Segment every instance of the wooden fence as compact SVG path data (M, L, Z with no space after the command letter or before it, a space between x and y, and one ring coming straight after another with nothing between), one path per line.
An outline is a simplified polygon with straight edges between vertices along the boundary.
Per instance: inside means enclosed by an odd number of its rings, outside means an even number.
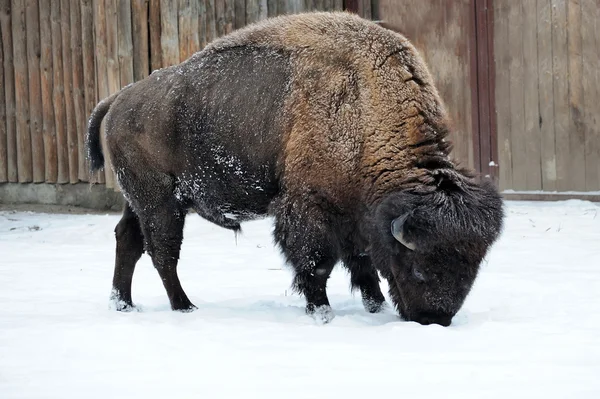
M498 129L500 187L520 191L570 191L587 192L600 190L600 0L550 0L522 1L496 0L494 4L494 25L495 83Z
M371 0L350 0L346 6L343 0L53 0L0 0L0 182L71 183L92 181L115 187L114 175L109 168L97 176L89 176L84 151L84 138L88 116L98 101L131 82L144 78L153 70L181 62L215 38L247 24L275 15L313 10L340 10L347 7L370 18Z

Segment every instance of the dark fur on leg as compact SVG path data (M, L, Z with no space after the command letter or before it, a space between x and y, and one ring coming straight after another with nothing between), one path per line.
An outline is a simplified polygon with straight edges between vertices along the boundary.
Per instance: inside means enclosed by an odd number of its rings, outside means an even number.
M149 214L142 216L142 223L144 235L146 237L147 249L163 283L173 310L184 311L190 311L196 308L188 298L183 289L177 274L177 267L183 235L183 230L185 218L185 211L181 209L174 199L170 199L162 205L155 208Z
M382 310L385 302L385 299L380 288L380 280L377 272L372 265L370 258L366 255L361 256L352 256L344 260L345 267L349 270L351 277L351 284L352 290L359 289L362 296L362 300L365 310L370 313L376 313Z
M128 203L124 206L123 216L115 228L116 244L116 253L115 266L112 286L111 301L116 310L123 311L129 311L134 309L131 292L132 280L136 263L143 254L143 239L144 239L138 219Z

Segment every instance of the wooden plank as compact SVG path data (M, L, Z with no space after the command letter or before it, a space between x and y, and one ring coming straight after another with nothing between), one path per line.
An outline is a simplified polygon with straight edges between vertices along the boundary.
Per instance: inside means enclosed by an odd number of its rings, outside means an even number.
M510 133L511 129L510 99L510 63L511 51L508 38L509 26L508 16L509 6L507 2L494 1L494 51L495 75L496 85L495 90L497 122L498 143L498 147L499 186L501 190L509 189L513 188L512 176L513 172L512 165L512 153Z
M206 24L206 33L205 35L207 44L213 41L217 36L217 32L215 10L215 0L206 0L205 4Z
M70 0L61 0L61 21L62 43L63 72L66 118L66 123L69 163L69 180L73 185L79 181L79 160L78 139L75 113L73 97L73 74L70 25Z
M496 85L495 79L496 75L495 65L493 58L495 50L494 45L494 22L495 20L493 4L493 0L487 0L486 5L487 13L486 11L487 37L486 37L488 57L487 61L489 66L488 77L489 91L487 94L487 98L489 110L489 140L490 154L488 166L488 172L491 176L492 180L497 187L498 185L498 141L497 126L496 103L495 91Z
M25 4L23 0L13 0L11 6L12 32L14 43L22 43L13 47L15 86L16 111L17 119L16 117L18 178L20 183L32 182L33 178L31 136L30 132L29 119L28 71L27 62L26 29Z
M138 81L146 77L150 72L149 41L149 25L148 0L131 0L132 12L133 38L133 68L135 81Z
M541 138L541 163L542 189L545 191L556 191L556 157L555 136L554 113L553 78L552 37L552 7L551 0L537 0L537 12L538 68L539 122Z
M162 62L161 35L161 31L160 0L149 0L149 24L150 46L150 60L151 70L156 70L162 68L163 63Z
M45 167L44 165L46 183L56 183L58 176L58 163L56 142L55 121L53 97L53 75L52 42L51 9L50 2L42 1L39 4L40 21L41 55L40 63L41 77L42 122L42 132L43 136Z
M107 0L105 8L106 16L106 44L107 66L107 77L109 94L115 93L121 89L119 65L119 54L118 45L119 41L118 22L118 9L117 0ZM105 171L106 187L111 188L116 188L114 173L109 153L105 150L104 154L105 160Z
M43 118L41 91L40 62L41 53L40 42L40 23L39 6L37 0L26 0L27 55L29 100L29 122L32 150L33 183L40 183L45 181L44 139L42 130Z
M581 23L581 7L580 0L568 0L567 5L567 22L569 90L569 154L568 173L570 184L570 190L579 191L584 191L586 187L585 170L586 163L585 158L585 139L583 99L583 77Z
M527 190L527 175L526 171L527 163L527 138L524 134L525 128L524 101L524 67L523 28L524 18L523 14L522 3L518 2L511 2L509 6L509 45L511 50L511 54L509 66L510 72L510 94L509 98L510 104L511 131L510 138L513 163L513 184L512 188L516 190Z
M259 1L261 0L246 0L246 23L249 24L256 22L259 20Z
M598 112L600 106L599 87L600 83L597 79L596 72L600 63L600 56L597 50L597 43L600 39L596 33L596 28L600 14L600 9L593 0L582 0L581 4L582 10L581 30L582 40L583 84L583 99L585 144L585 171L586 191L600 191L600 128Z
M571 186L568 173L570 152L569 151L569 111L568 72L567 14L566 3L562 0L552 0L552 40L553 62L553 85L554 107L556 158L557 186L557 191L565 191L570 190Z
M117 45L118 49L119 81L120 88L134 82L133 57L133 38L132 25L131 4L130 0L118 0L117 20L118 40Z
M83 63L82 42L81 5L79 1L72 1L70 6L71 48L72 82L72 88L73 104L77 136L78 160L78 179L85 182L89 181L89 172L86 161L85 146L85 137L87 117L85 113Z
M98 101L108 97L110 91L109 86L108 72L107 25L106 4L105 0L93 0L94 14L96 68ZM111 187L115 184L112 178L112 174L105 164L104 173L104 180L107 187ZM102 122L101 129L101 140L102 148L106 149L106 144L104 132L104 122ZM104 152L106 159L106 150Z
M82 37L82 55L83 65L85 114L86 118L85 130L87 130L87 121L98 101L96 81L95 62L95 52L96 50L94 40L94 13L92 0L81 0L81 15ZM104 171L96 171L90 177L90 182L103 184L105 180ZM86 169L89 169L86 158Z
M234 0L225 0L224 9L224 33L227 34L231 33L235 28L235 7Z
M63 184L69 182L69 157L66 121L65 95L64 86L63 59L61 21L61 5L60 1L52 1L51 6L52 53L53 71L53 103L55 123L58 169L57 183Z
M198 0L179 0L178 15L179 52L181 62L187 59L199 49L198 28Z
M160 4L161 18L161 43L163 67L174 65L180 62L178 30L178 11L177 2L172 2L165 0L161 0Z
M268 13L268 17L273 17L277 15L278 15L278 8L277 10L278 5L278 1L276 0L269 0L267 1Z
M288 1L286 0L278 0L277 3L277 15L283 15L288 13L289 6L288 5Z
M541 134L539 120L538 71L537 47L538 43L537 30L537 6L535 2L531 1L526 1L522 3L523 27L523 35L522 39L523 47L523 62L524 72L523 79L524 103L524 115L525 127L524 132L526 149L525 170L520 171L520 174L526 174L526 190L542 190L542 185Z
M334 0L334 6L336 11L342 11L344 8L344 4L343 0Z
M207 43L207 29L206 0L199 0L198 5L198 31L199 45L201 49L205 47Z
M6 108L6 140L7 152L6 157L8 182L18 182L17 151L16 118L16 108L14 67L12 30L11 11L11 0L0 0L0 31L2 38L2 43L4 58L4 90L0 95L4 95Z
M600 0L595 0L596 6L594 9L595 13L595 33L594 37L596 38L596 55L600 55ZM600 158L600 116L596 111L594 114L594 129L597 139L596 143L597 147L597 157ZM596 97L600 102L600 68L597 68L598 63L594 64L596 76ZM598 162L597 165L599 179L600 181L600 162ZM595 103L597 107L598 103Z
M225 21L224 17L225 11L225 0L214 0L215 12L216 35L219 37L224 35L224 29Z
M259 4L258 17L259 20L263 20L268 18L268 5L267 0L259 0Z
M235 28L238 29L244 27L246 24L246 0L234 0L235 25ZM280 4L286 1L284 0L279 0Z
M7 143L6 120L6 107L4 89L4 63L3 40L2 34L0 30L0 183L4 183L8 181L7 160Z

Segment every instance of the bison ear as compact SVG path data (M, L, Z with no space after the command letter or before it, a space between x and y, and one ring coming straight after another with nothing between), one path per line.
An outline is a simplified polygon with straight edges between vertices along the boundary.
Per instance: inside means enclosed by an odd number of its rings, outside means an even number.
M410 242L405 238L404 231L404 226L407 219L410 213L405 213L405 214L396 218L392 220L391 225L391 231L394 238L403 245L407 248L413 251L416 249L416 245L414 243Z

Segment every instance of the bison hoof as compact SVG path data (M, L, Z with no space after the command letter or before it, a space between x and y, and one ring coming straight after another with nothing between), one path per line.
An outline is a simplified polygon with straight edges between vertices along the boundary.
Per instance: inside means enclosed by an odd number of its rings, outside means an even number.
M194 305L190 303L185 305L181 305L173 306L172 309L173 311L177 311L183 313L190 313L198 309L197 308L195 305Z
M384 309L385 303L384 301L380 301L372 299L363 299L363 305L366 311L370 313L378 313L382 311Z
M122 312L128 312L139 311L139 309L130 302L124 300L117 297L114 297L112 295L109 301L109 308L110 310L114 310Z
M318 324L326 324L330 322L335 316L330 306L328 305L315 306L314 304L308 304L306 308L306 313L312 317Z

